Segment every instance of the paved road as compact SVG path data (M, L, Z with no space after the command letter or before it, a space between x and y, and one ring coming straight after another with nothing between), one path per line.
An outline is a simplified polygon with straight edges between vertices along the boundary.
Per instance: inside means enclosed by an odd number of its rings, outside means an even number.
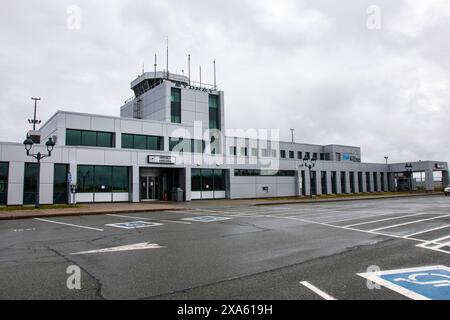
M410 299L403 292L386 288L368 289L367 280L356 274L366 272L369 266L376 266L381 270L404 269L440 265L450 267L450 198L441 196L432 197L317 204L297 204L256 207L249 206L194 208L182 211L113 215L84 216L8 221L0 221L0 299L260 299ZM66 283L69 276L66 271L71 264L81 268L81 290L68 290ZM368 287L377 287L373 282Z

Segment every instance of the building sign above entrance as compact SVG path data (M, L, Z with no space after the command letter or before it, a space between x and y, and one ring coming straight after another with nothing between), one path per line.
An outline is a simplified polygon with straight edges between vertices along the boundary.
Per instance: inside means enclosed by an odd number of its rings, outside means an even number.
M149 155L147 158L147 162L150 164L175 164L175 157L171 156L157 155Z

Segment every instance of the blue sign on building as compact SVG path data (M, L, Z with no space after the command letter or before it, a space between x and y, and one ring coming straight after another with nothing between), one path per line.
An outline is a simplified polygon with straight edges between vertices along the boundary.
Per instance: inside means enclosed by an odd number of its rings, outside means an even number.
M443 266L428 266L430 267L425 267L374 272L370 272L359 275L369 280L388 288L412 299L421 300L450 300L450 268Z

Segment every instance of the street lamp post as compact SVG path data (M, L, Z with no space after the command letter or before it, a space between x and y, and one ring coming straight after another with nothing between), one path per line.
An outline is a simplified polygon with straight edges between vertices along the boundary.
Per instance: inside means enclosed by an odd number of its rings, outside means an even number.
M405 168L408 173L409 179L409 184L410 190L412 193L413 189L412 182L413 169L413 165L410 163L409 163L405 165Z
M311 160L309 157L305 156L303 160L304 164L304 166L308 168L309 169L310 183L310 198L312 198L313 197L312 192L313 181L312 176L312 170L315 166L317 160L314 156Z
M41 152L33 153L30 152L32 148L34 143L32 139L28 136L26 140L22 143L24 144L27 156L28 156L32 157L36 159L38 164L37 183L35 201L35 208L39 208L40 206L39 200L40 178L40 162L43 158L52 156L51 155L51 151L52 152L55 145L55 143L51 137L49 139L45 144L48 152L48 154L41 154Z

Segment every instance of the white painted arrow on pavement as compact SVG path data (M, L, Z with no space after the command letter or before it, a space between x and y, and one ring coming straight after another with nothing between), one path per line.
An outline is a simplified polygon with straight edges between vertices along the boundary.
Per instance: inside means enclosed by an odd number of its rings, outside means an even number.
M69 255L81 255L88 254L101 253L120 252L127 251L140 250L151 249L166 248L160 245L147 242L143 242L145 243L140 243L129 245L101 249L72 253Z

